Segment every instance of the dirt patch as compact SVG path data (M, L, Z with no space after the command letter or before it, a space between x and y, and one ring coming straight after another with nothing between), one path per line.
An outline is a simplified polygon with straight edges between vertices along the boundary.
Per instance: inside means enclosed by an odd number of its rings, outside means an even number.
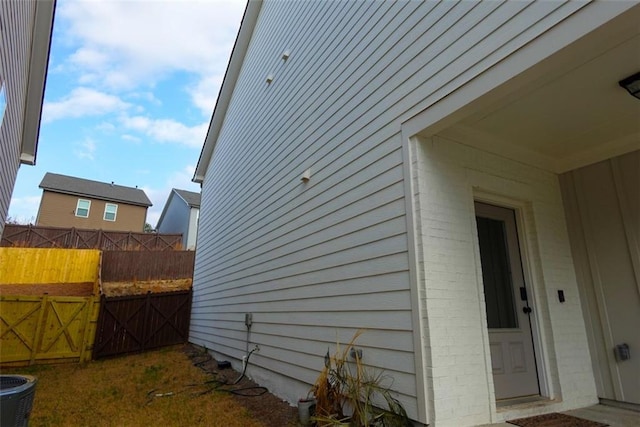
M145 294L149 292L155 293L181 291L190 289L192 285L192 281L191 277L186 279L156 280L150 281L116 282L102 282L102 292L106 297L141 295Z
M183 349L194 364L213 377L212 388L232 393L234 399L246 408L253 418L260 420L267 427L292 427L299 426L297 408L292 406L287 402L270 393L264 388L244 376L237 384L233 384L241 375L231 368L220 369L216 360L197 346L189 345Z

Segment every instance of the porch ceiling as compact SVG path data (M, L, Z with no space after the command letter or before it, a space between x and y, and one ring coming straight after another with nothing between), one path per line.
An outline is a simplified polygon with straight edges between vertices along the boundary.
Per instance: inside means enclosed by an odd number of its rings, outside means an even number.
M556 172L562 172L640 148L640 99L634 98L618 85L618 81L640 71L640 28L637 6L634 13L610 23L558 53L554 59L559 65L551 72L546 72L533 82L465 118L440 134L484 148L502 152L502 148L511 146L522 160L542 166Z

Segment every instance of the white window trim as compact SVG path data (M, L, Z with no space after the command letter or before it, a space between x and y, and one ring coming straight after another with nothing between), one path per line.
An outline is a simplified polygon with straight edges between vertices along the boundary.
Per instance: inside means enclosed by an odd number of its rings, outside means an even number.
M78 199L78 200L75 212L75 216L77 217L84 218L88 218L90 214L91 202L90 200L84 199ZM80 207L80 203L82 202L87 202L88 204L87 208L87 212L86 216L78 214L78 210Z
M113 222L115 222L117 218L117 214L118 206L117 204L107 203L105 204L105 208L103 216L103 220ZM106 214L107 216L108 211L106 210L111 206L115 207L115 210L113 211L114 217L113 219L107 219Z

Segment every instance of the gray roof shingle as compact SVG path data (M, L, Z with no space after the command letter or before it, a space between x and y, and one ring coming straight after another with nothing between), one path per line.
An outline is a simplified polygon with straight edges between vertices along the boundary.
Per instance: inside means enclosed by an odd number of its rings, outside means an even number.
M60 193L78 196L83 196L98 199L148 207L153 205L143 190L136 188L128 187L74 177L47 172L38 186L44 190Z
M200 208L201 194L199 193L193 192L174 188L173 191L177 193L180 197L184 199L190 207Z

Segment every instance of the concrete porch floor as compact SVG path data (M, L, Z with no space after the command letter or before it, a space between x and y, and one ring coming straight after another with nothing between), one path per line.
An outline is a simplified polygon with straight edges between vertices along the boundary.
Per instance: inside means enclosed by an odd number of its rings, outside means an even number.
M564 412L563 413L581 418L608 424L610 427L636 427L640 426L640 412L600 404L592 406ZM485 425L484 427L515 427L511 424L503 423Z

